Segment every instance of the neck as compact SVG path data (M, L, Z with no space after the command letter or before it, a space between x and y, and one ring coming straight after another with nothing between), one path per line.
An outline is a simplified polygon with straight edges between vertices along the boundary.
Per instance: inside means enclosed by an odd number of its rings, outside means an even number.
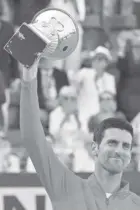
M111 173L109 172L105 169L99 164L96 161L95 168L95 174L96 178L100 184L105 193L112 193L119 189L120 187L122 175L122 173L116 174Z

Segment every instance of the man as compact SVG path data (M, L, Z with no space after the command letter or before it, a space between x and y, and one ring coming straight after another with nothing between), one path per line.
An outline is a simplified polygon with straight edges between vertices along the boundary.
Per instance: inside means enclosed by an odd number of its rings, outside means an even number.
M135 194L130 191L128 183L122 181L122 173L129 163L131 159L131 151L133 135L133 130L130 124L123 120L111 118L102 122L95 133L94 138L95 143L92 146L94 156L96 156L95 173L90 176L88 180L84 180L77 176L61 164L54 153L49 143L47 143L40 120L39 108L37 92L37 62L29 69L23 68L23 77L21 93L20 114L21 135L25 145L29 153L38 174L38 175L50 198L54 209L59 210L100 210L110 209L111 210L124 210L125 208L128 210L139 210L140 206L140 198Z
M95 123L99 124L102 120L112 117L117 118L126 119L124 114L121 112L117 111L117 107L116 100L113 94L107 91L103 92L100 96L100 111L97 115L90 117L93 118L94 118L94 120L92 119ZM94 127L92 124L92 129L94 129Z
M76 90L71 86L65 86L60 90L59 95L59 104L50 114L50 119L49 130L52 135L56 138L59 136L61 139L61 140L65 142L65 143L68 142L68 139L66 139L66 136L69 136L71 140L70 142L73 140L71 139L73 135L80 127L80 122L78 117L77 104L77 97ZM57 122L56 120L57 118Z
M49 122L49 133L54 137L55 141L55 150L63 163L67 165L68 168L68 162L73 161L74 149L79 143L79 141L82 142L81 138L82 134L81 129L80 130L81 125L78 117L77 102L77 96L75 88L71 86L65 86L60 89L59 96L58 100L59 102L58 106L50 113ZM71 163L69 166L72 167Z
M39 67L41 74L44 78L43 72L44 73L47 75L47 79L49 80L47 85L49 86L47 92L52 92L50 89L53 89L53 99L54 98L58 96L60 90L63 86L67 86L70 85L70 84L67 72L65 70L61 61L61 60L54 61L50 61L47 59L43 57L42 57L39 62ZM46 79L45 79L41 77L42 83L43 83L44 79L46 84Z
M87 125L89 118L91 115L95 115L100 112L100 105L99 96L105 91L110 91L114 96L116 92L115 85L115 81L114 77L110 74L106 72L106 69L109 64L112 60L111 54L109 50L106 48L102 46L98 46L93 52L91 56L92 62L92 68L83 68L75 75L74 76L74 81L78 91L78 107L79 111L80 119L85 130L87 130ZM86 107L85 104L85 100L86 102Z

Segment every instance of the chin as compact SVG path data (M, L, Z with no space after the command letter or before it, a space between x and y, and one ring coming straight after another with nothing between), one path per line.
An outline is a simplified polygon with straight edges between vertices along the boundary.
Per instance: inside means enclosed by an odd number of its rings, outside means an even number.
M111 166L106 166L104 167L106 170L107 171L111 174L113 175L114 174L119 174L123 172L123 168L122 167L118 167L116 166L117 167Z
M124 170L112 169L108 169L108 172L113 175L117 174L121 174L123 171Z

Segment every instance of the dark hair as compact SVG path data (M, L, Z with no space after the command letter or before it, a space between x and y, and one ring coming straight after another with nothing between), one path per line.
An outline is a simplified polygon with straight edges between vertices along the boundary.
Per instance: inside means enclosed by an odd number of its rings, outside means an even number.
M105 130L111 128L117 128L119 129L128 131L131 135L133 138L133 128L130 123L123 119L115 118L109 118L104 120L95 128L94 133L94 139L93 137L94 142L95 142L99 145L101 143L104 133Z

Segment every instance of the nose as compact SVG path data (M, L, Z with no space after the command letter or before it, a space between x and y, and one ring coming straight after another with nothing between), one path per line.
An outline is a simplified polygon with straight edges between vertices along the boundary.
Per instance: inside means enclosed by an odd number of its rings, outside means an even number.
M121 155L123 153L123 149L121 144L120 144L116 147L115 152L116 154Z

